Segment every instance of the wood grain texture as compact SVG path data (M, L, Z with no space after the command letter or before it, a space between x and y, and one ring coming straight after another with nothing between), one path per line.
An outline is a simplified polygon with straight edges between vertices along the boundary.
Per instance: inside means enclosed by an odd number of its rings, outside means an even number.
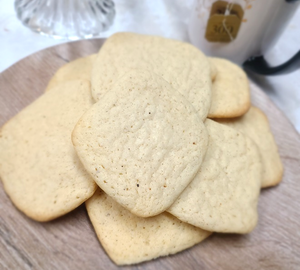
M256 229L249 235L235 235L215 234L202 243L179 254L162 258L130 267L122 267L126 269L263 269L300 269L300 217L299 213L300 205L300 139L299 135L284 115L256 85L252 84L251 88L253 104L263 110L268 116L279 150L285 169L283 182L278 187L262 190L259 202L259 223ZM118 269L107 256L98 241L83 205L71 213L54 221L45 223L38 223L26 217L13 206L0 183L0 269ZM65 63L79 57L97 52L104 40L90 40L64 44L41 51L24 59L0 74L0 126L44 92L47 83L56 70Z

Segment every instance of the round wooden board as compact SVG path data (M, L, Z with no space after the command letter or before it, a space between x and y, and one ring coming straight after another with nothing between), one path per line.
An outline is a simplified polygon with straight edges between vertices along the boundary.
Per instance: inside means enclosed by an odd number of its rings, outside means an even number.
M253 104L263 110L268 117L274 134L285 169L283 181L279 186L263 190L259 202L259 223L255 230L248 235L218 234L213 235L205 241L181 253L133 266L123 267L127 269L254 269L299 269L300 263L300 187L299 182L300 166L300 139L299 135L284 115L257 86L251 84L252 99ZM15 208L5 193L1 183L0 188L0 269L103 269L118 269L116 265L112 263L98 241L83 205L71 213L54 221L45 223L38 223L28 218ZM43 93L48 81L58 68L67 62L83 56L97 52L104 41L98 39L64 44L43 50L24 59L0 74L0 127L9 119Z

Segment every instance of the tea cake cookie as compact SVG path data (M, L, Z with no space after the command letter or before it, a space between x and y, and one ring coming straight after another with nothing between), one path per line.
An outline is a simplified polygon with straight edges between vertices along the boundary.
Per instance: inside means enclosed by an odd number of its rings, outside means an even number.
M18 209L37 221L49 221L69 212L81 204L87 199L92 196L97 186L85 170L76 154L71 141L71 133L77 121L84 112L91 107L93 102L90 92L90 84L85 81L72 81L59 85L39 98L6 123L0 131L0 176L6 192Z
M195 176L202 162L207 146L207 135L206 128L191 104L186 99L161 77L148 71L133 70L119 79L107 93L83 115L75 127L72 137L74 146L83 164L101 189L123 206L138 216L146 217L159 214L169 207Z
M205 120L207 116L211 101L211 90L210 65L205 55L195 47L190 44L161 37L144 35L131 33L117 33L107 39L99 52L92 70L91 85L92 83L92 95L97 102L106 92L110 90L115 81L126 72L131 69L144 69L152 71L163 78L190 101L198 113L201 119Z
M209 140L207 152L204 160L197 175L191 183L168 210L172 214L181 220L201 228L205 230L226 233L248 233L255 227L258 218L257 209L257 203L260 190L262 171L262 167L259 153L256 146L252 140L245 136L240 132L236 130L208 119L205 123L209 136Z
M251 107L247 113L241 117L234 119L217 119L218 122L226 125L236 129L240 131L252 139L257 145L261 155L262 159L263 168L262 185L263 188L272 186L276 185L281 181L283 174L283 166L279 155L277 146L269 126L268 120L264 113L259 109L255 107Z
M209 58L211 63L216 69L215 73L215 77L212 84L212 100L211 105L208 116L210 118L229 118L236 117L240 116L244 114L249 110L250 106L250 90L248 81L247 76L241 68L235 64L227 60L219 58Z
M52 88L63 82L69 81L72 80L80 80L78 79L90 81L91 76L91 72L93 63L96 58L96 54L93 54L88 56L76 59L64 65L60 68L57 71L54 75L49 82L45 91L47 91Z
M121 206L102 191L99 188L94 195L86 202L86 206L88 214L98 237L98 238L109 257L118 265L134 264L153 259L158 257L176 253L188 248L202 241L212 233L182 222L171 215L165 212L154 217L146 218L138 217Z

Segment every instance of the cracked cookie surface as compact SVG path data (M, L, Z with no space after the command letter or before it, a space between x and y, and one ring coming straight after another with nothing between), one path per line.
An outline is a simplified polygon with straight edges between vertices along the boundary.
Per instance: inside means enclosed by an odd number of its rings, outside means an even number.
M211 84L210 63L204 54L196 48L190 44L160 37L143 35L131 33L117 33L110 37L104 44L99 52L93 67L91 80L93 97L97 101L108 91L109 91L116 80L130 69L142 69L149 70L161 76L187 99L194 107L203 121L206 118L211 104Z
M273 186L278 184L282 180L283 172L283 166L279 155L277 146L269 125L268 120L265 114L259 109L255 107L251 107L247 113L241 117L233 119L217 119L218 123L224 124L240 131L253 140L257 145L262 159L263 169L262 184L262 188Z
M206 230L211 231L227 233L248 233L255 227L258 218L257 209L257 203L260 189L262 174L262 168L260 156L256 146L252 140L245 136L240 132L211 120L207 119L205 123L209 136L208 149L203 162L198 173L195 178L168 210L172 214L181 220Z
M193 107L183 96L161 77L148 71L133 70L121 78L108 93L101 98L78 122L72 134L73 143L78 154L85 167L101 189L123 206L136 215L145 217L159 214L169 207L195 176L202 162L207 146L207 135L206 128Z

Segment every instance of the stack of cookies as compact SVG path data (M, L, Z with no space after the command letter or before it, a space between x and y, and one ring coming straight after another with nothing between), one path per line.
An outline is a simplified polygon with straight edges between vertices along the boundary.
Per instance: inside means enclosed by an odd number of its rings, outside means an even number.
M275 142L264 113L251 105L248 79L242 69L227 60L207 57L196 48L189 44L164 38L127 33L118 33L108 39L97 55L91 55L71 62L60 68L49 83L43 95L5 124L0 131L0 176L6 192L17 208L33 219L42 222L52 220L69 212L85 202L87 211L100 242L107 253L116 264L133 264L182 251L202 241L214 232L247 234L252 231L258 222L257 205L260 189L276 185L281 181L283 169Z

